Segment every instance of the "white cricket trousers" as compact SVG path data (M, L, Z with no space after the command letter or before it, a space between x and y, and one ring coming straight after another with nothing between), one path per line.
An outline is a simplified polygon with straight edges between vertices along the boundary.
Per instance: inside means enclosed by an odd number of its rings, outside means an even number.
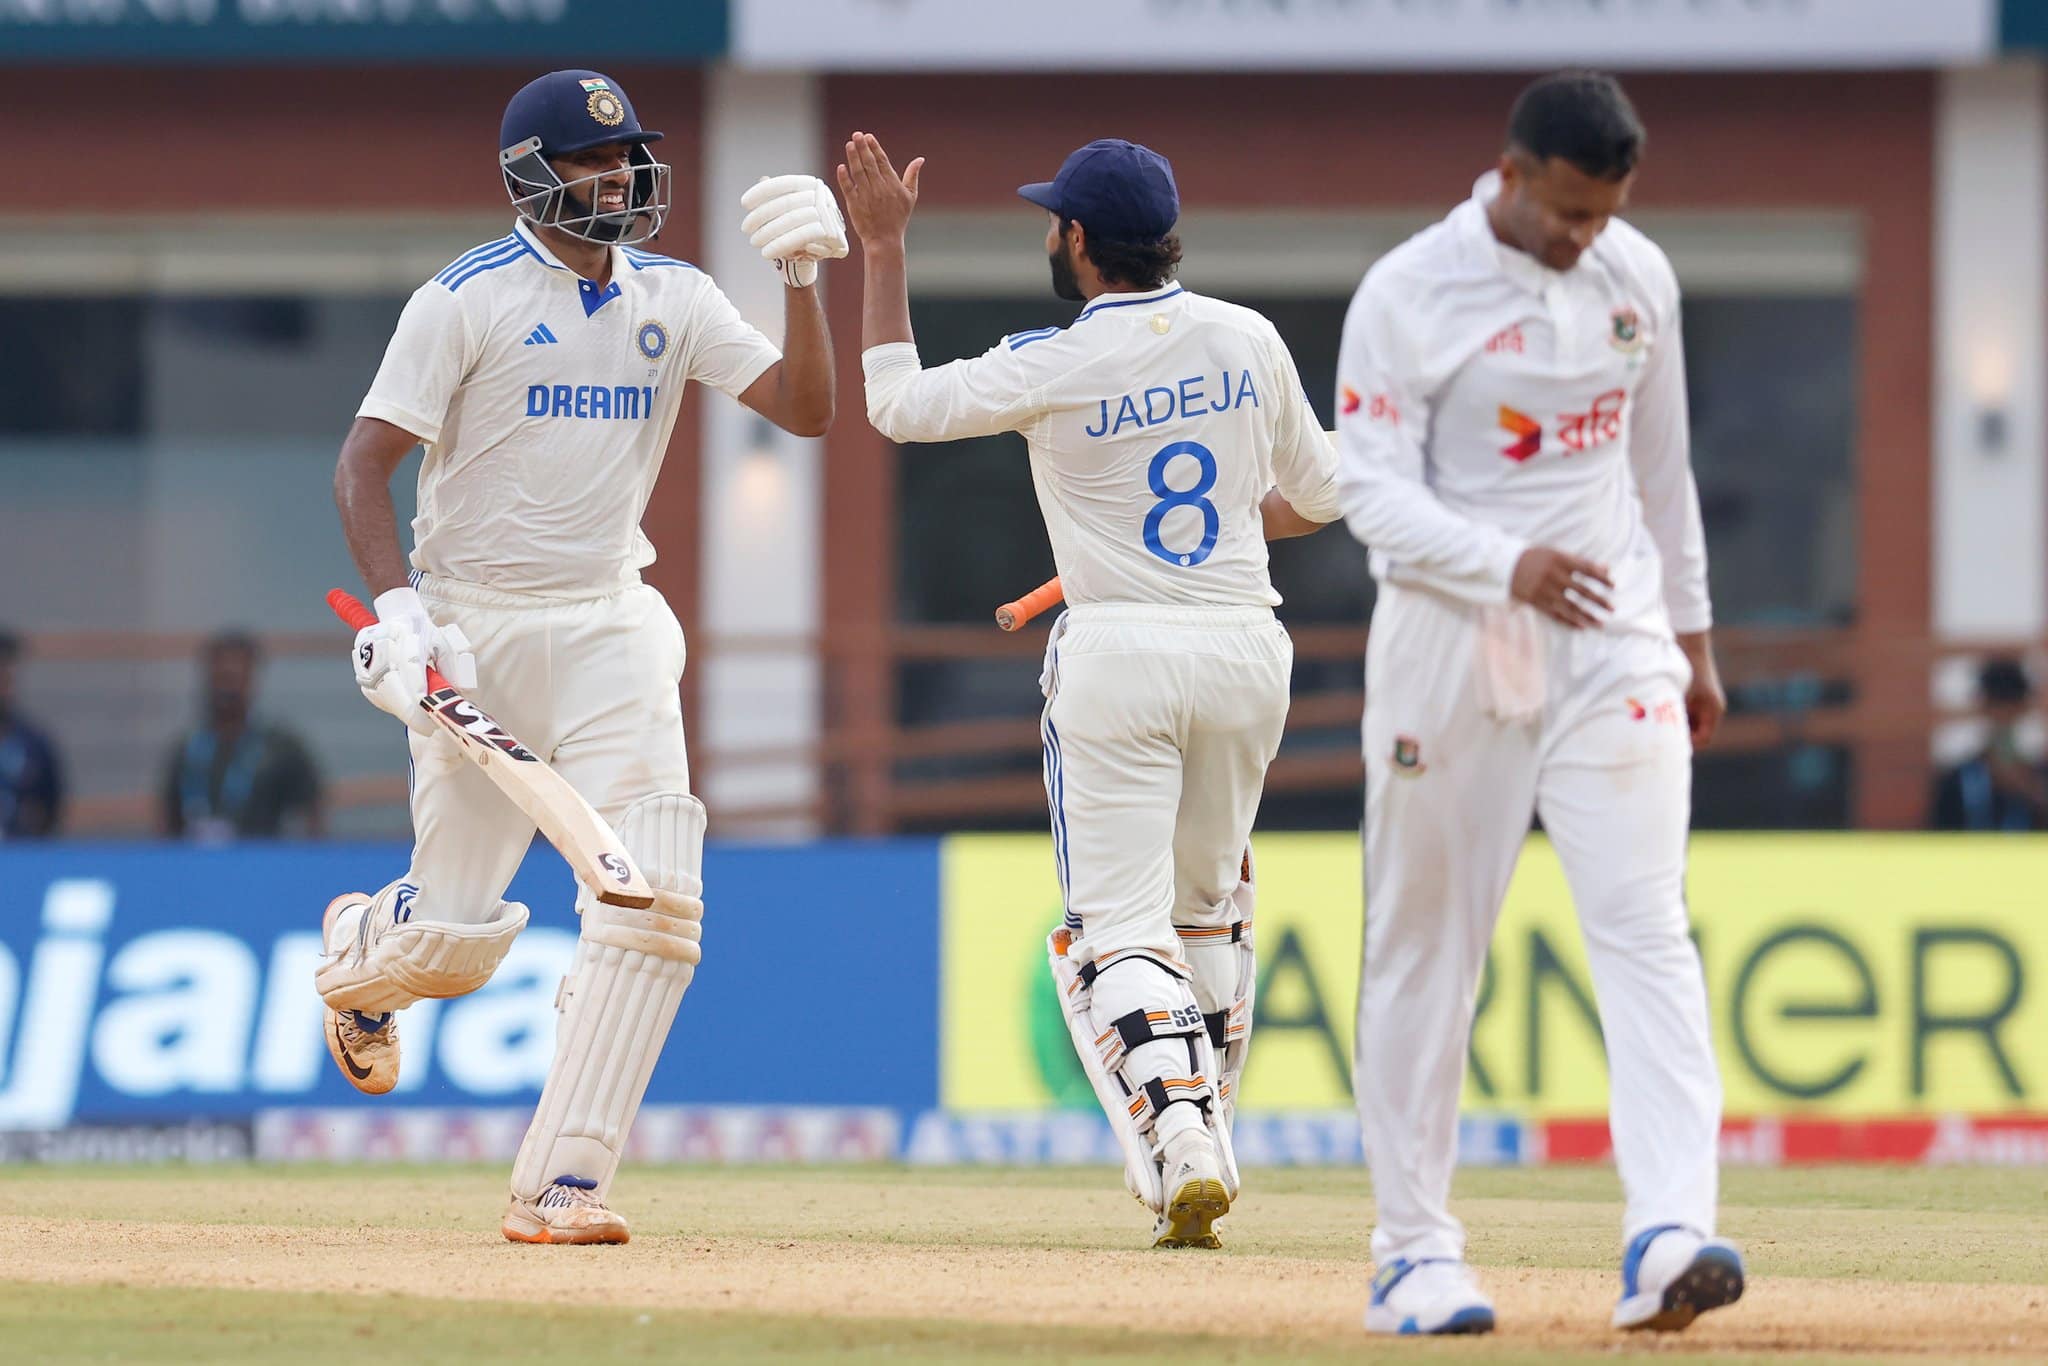
M1676 1223L1713 1233L1721 1095L1699 956L1689 938L1683 886L1692 765L1683 702L1690 664L1668 636L1570 629L1536 619L1544 692L1539 717L1514 723L1495 719L1482 676L1481 609L1426 590L1382 585L1368 640L1364 726L1366 907L1355 1086L1379 1219L1371 1242L1374 1260L1463 1257L1464 1229L1448 1210L1460 1098L1477 991L1491 935L1534 809L1563 863L1587 949L1609 1064L1611 1133L1626 1201L1624 1240L1655 1224Z
M417 587L434 621L459 625L473 646L479 674L473 700L562 775L603 816L614 823L629 804L655 793L690 791L679 690L686 652L681 627L658 590L636 582L582 601L536 597L423 575ZM533 839L535 826L474 763L444 741L413 736L412 814L416 841L408 879L417 886L416 917L473 924L491 918Z
M1269 608L1186 608L1114 603L1072 606L1056 624L1048 655L1042 735L1055 855L1075 957L1087 960L1137 948L1176 963L1184 958L1175 926L1215 929L1238 915L1232 901L1269 763L1278 747L1289 699L1293 644Z

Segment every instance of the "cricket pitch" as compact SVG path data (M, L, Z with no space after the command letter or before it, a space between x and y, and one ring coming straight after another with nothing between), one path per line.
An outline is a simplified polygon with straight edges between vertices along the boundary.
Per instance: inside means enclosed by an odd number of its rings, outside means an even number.
M1414 1360L1531 1363L1611 1361L1616 1355L1768 1363L2048 1358L2048 1170L1888 1168L1733 1170L1725 1178L1722 1231L1745 1246L1751 1285L1743 1301L1672 1338L1624 1337L1606 1327L1617 1287L1619 1192L1611 1169L1490 1170L1461 1173L1456 1209L1471 1230L1470 1256L1498 1304L1500 1331L1491 1338L1414 1344L1366 1337L1359 1322L1368 1287L1369 1188L1358 1171L1253 1171L1220 1253L1146 1251L1150 1221L1108 1169L626 1169L612 1201L634 1224L626 1248L516 1247L497 1235L505 1174L495 1168L169 1167L18 1168L0 1175L0 1333L9 1361L182 1361L831 1360L1183 1362Z

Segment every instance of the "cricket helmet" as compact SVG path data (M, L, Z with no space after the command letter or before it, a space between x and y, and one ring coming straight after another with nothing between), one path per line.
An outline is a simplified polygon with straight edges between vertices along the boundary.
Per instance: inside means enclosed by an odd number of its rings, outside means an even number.
M596 243L633 243L657 236L670 208L671 167L655 160L647 145L664 135L643 128L623 88L597 71L574 69L551 72L528 83L508 103L501 126L499 161L507 191L515 208L526 218ZM629 180L625 209L608 213L597 212L598 183L609 171L563 180L549 161L609 143L627 143Z

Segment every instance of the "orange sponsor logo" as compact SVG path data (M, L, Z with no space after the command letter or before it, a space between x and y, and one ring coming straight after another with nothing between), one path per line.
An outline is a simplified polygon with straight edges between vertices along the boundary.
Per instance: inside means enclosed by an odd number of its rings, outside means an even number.
M1500 405L1497 425L1518 438L1501 452L1508 458L1519 463L1527 461L1538 453L1542 439L1542 426L1527 415L1506 405Z

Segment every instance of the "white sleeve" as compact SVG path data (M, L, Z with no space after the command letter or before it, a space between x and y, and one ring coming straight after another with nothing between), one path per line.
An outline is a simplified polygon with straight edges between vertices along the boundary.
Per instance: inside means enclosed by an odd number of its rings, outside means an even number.
M962 359L929 369L922 369L914 342L889 343L869 348L861 355L869 421L882 434L897 442L937 442L1017 430L1029 424L1044 406L1044 386L1035 381L1008 337L979 357Z
M1334 522L1341 516L1337 492L1337 455L1305 394L1295 362L1276 332L1269 340L1277 372L1277 393L1298 399L1297 403L1281 402L1275 424L1273 466L1276 486L1289 505L1302 516L1320 523Z
M1403 312L1369 275L1348 309L1338 360L1338 492L1342 513L1353 535L1394 566L1426 576L1443 590L1482 604L1508 601L1513 568L1527 545L1498 527L1462 516L1440 502L1426 483L1423 441L1430 418L1415 343L1398 325Z
M459 302L450 290L432 281L415 290L402 312L375 378L356 415L389 422L430 445L438 441L451 399L477 359L478 350Z
M1663 598L1674 630L1682 634L1708 630L1713 622L1707 583L1705 539L1697 489L1690 465L1688 408L1676 277L1670 281L1670 312L1657 330L1637 388L1629 449L1630 463L1641 495L1646 526L1663 562Z
M779 348L758 329L746 321L708 275L703 277L686 339L686 377L736 398L782 358Z

